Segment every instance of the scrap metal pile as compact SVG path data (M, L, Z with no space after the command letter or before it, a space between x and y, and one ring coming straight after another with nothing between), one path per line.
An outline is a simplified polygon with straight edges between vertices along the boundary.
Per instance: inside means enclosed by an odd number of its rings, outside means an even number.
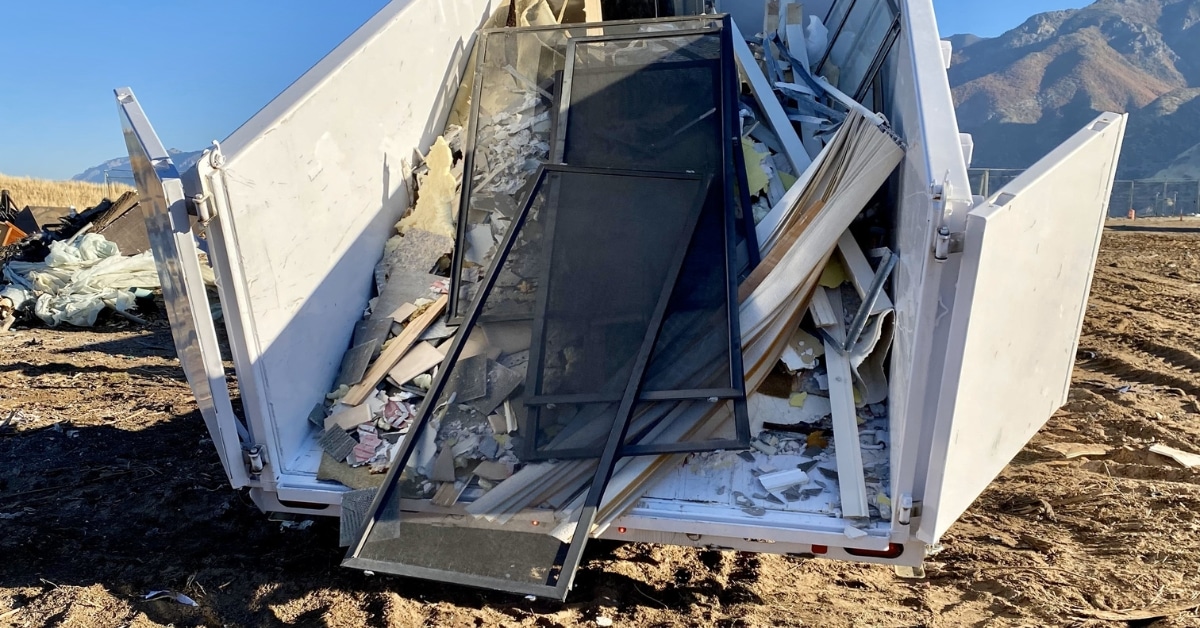
M887 486L887 356L891 341L892 305L884 287L897 258L888 248L884 184L902 158L903 146L882 118L809 69L828 46L816 17L805 30L799 3L770 1L763 32L748 42L726 15L559 25L555 12L542 0L516 10L518 27L486 28L479 33L455 114L414 175L415 203L398 225L374 274L378 291L357 328L328 401L312 410L324 453L318 477L350 486L343 503L343 543L353 546L348 565L530 593L560 591L568 585L586 541L641 498L730 505L753 518L771 510L822 513L846 519L848 535L891 515Z

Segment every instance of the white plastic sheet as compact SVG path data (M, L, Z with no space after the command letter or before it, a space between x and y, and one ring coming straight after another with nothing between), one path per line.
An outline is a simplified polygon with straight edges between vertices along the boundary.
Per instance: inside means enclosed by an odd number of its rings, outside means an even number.
M87 234L73 242L53 242L45 260L39 263L11 262L5 270L5 279L37 294L33 312L48 325L56 326L62 323L78 326L93 326L101 310L107 307L124 312L134 304L136 288L158 288L160 284L153 257L149 251L135 256L122 257L116 244L97 234Z

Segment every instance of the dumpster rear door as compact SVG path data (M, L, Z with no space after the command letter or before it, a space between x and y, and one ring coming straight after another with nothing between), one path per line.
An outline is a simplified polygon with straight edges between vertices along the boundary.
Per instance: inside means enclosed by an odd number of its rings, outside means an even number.
M130 89L122 88L115 91L125 140L160 280L178 356L231 485L236 488L250 485L251 481L242 455L243 443L249 440L248 433L233 412L215 329L181 181L177 170Z
M951 319L944 375L941 385L918 539L934 544L1066 400L1071 375L1127 116L1106 112L969 213Z

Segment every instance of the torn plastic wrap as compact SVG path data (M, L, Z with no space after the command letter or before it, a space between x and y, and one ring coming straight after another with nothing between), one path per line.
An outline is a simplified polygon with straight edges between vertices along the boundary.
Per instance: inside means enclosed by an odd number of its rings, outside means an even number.
M48 325L55 326L64 323L77 326L92 326L105 306L123 312L133 306L136 296L133 290L158 288L160 284L154 260L150 251L129 257L122 257L116 245L97 234L85 234L76 242L55 242L50 245L50 253L42 263L10 262L4 270L6 279L37 294L33 312ZM204 265L208 273L207 281L212 281L211 269Z

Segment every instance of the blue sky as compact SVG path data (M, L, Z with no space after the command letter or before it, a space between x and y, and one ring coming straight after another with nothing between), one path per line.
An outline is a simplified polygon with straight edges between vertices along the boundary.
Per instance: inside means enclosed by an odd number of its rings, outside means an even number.
M225 137L377 11L387 0L207 0L200 2L137 0L103 3L92 0L11 0L3 2L0 62L0 173L51 178L68 178L92 166L124 154L112 88L131 85L166 146L193 151ZM1019 24L1035 12L1083 6L1079 0L935 0L943 35L965 32L994 36Z

